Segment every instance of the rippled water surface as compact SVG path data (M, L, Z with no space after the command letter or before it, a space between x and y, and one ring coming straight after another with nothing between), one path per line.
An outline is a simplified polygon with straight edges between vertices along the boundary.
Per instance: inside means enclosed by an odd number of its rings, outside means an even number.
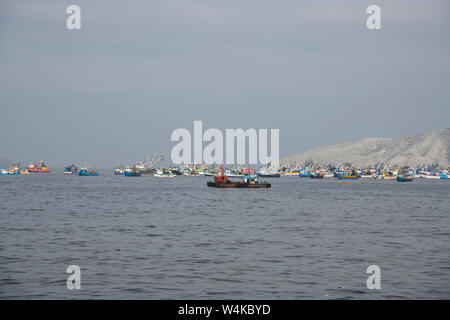
M65 176L61 174L18 176L0 176L0 298L64 299L71 298L168 299L311 299L450 298L450 181L417 179L411 183L365 179L354 181L323 180L286 177L269 179L273 188L256 190L234 189L223 190L206 187L207 177L179 177L171 179L157 178L151 176L131 177L115 176L106 171L99 177ZM81 290L68 290L66 286L66 268L73 263L81 267ZM373 263L381 267L381 290L368 290L366 286L366 268Z

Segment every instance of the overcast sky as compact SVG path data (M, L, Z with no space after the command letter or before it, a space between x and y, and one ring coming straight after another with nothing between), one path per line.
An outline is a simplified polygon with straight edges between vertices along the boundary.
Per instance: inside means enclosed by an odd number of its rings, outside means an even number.
M175 128L186 128L193 131L193 120L203 120L204 128L280 128L280 153L282 157L319 146L351 141L366 137L397 137L436 128L447 128L450 123L450 2L445 0L413 1L356 0L352 1L236 0L158 0L149 1L63 0L43 1L1 0L0 6L0 153L6 160L23 162L44 159L51 166L89 162L102 167L139 160L154 152L169 158L171 149L170 134ZM74 3L81 7L81 30L66 30L66 7ZM366 26L366 8L372 4L380 5L382 30L368 30Z

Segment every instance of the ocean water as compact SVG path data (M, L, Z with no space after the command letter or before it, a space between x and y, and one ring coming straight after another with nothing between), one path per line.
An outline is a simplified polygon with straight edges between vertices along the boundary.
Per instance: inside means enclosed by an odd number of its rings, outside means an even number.
M363 179L356 181L341 181L334 179L303 179L296 177L271 178L271 189L216 189L205 186L210 177L156 178L152 176L132 177L115 176L110 169L97 177L64 176L61 172L23 176L0 176L0 299L11 299L248 299L450 299L450 180L415 179L412 183ZM69 290L66 285L68 265L78 265L81 269L81 290ZM368 265L378 265L381 270L381 290L369 290L366 285Z

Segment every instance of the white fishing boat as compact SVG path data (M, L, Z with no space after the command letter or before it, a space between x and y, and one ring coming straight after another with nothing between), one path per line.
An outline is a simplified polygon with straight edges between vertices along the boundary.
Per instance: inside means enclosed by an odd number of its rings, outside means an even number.
M158 169L154 174L155 177L172 178L177 176L176 174L171 172L171 171L160 169Z
M230 177L242 177L243 175L233 170L229 169L225 169L224 174L225 176Z
M377 176L373 174L372 174L361 174L360 177L363 178L373 178Z
M10 175L20 175L20 163L16 163L12 165L7 169L7 174Z
M142 161L138 161L134 167L135 171L139 171L142 172L146 170L146 167L144 162Z
M421 178L432 179L440 179L440 178L439 174L430 172L431 171L420 170L418 173Z
M264 167L259 170L257 174L260 177L280 177L281 175L278 170L277 168L271 167Z
M185 169L181 171L183 175L190 176L195 176L199 175L195 169L187 168L185 168Z

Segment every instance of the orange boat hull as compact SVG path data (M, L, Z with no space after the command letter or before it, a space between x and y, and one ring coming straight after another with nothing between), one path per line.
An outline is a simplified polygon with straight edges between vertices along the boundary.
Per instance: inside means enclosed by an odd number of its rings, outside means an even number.
M50 173L51 171L50 169L46 168L45 169L39 168L27 168L27 171L30 172L46 173Z

